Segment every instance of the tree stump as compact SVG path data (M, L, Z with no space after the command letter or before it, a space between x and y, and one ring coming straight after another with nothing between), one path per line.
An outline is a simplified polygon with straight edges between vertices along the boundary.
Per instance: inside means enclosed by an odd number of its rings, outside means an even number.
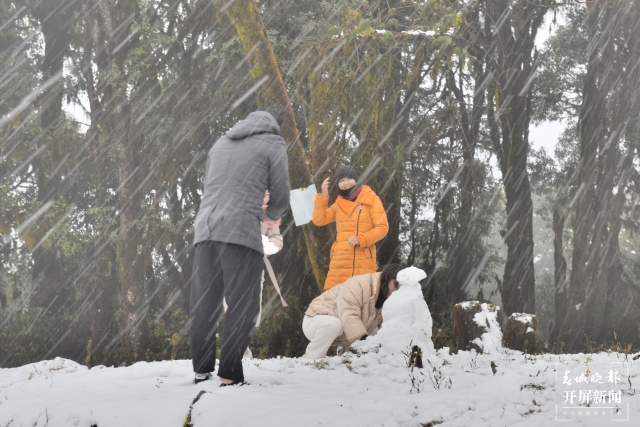
M531 314L521 313L513 313L508 319L503 334L503 346L513 350L518 350L526 353L533 354L538 352L540 343L538 333L538 321L537 316Z
M481 354L483 350L473 341L481 336L489 330L489 325L480 325L474 319L475 315L482 311L482 304L478 301L467 301L454 305L452 312L453 328L458 350L467 350L474 349ZM497 312L497 320L499 325L502 324L502 311L499 307L489 303L487 306L488 311L493 312Z

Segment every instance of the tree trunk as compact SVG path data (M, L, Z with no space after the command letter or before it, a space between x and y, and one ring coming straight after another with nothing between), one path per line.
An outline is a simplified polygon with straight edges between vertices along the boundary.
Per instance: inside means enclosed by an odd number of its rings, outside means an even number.
M409 65L403 68L406 74L399 73L394 63L403 63L401 52L394 53L394 61L390 65L392 77L387 80L385 99L394 102L383 103L377 115L383 118L380 122L377 132L380 141L373 141L374 146L384 143L377 149L382 151L381 158L374 181L378 192L386 211L389 225L389 230L385 238L378 243L377 258L380 266L387 264L400 262L400 231L402 219L402 202L404 178L403 173L406 156L410 154L406 151L410 112L415 100L415 96L424 78L422 74L424 63L427 57L428 47L422 43L415 46L415 56Z
M474 7L467 17L468 24L462 30L468 40L470 52L478 58L474 65L474 89L473 103L469 106L465 100L464 87L461 76L460 82L456 84L456 74L451 69L447 76L447 85L453 94L458 104L462 137L461 142L463 163L460 175L459 193L460 207L458 212L456 236L448 255L448 286L452 301L452 305L467 300L466 291L472 283L474 275L474 269L482 267L477 265L481 258L478 250L482 245L474 226L472 217L475 188L479 186L474 180L475 160L475 149L478 141L481 117L485 108L485 82L487 77L484 64L485 36L482 29L478 7ZM463 64L460 64L460 73L463 73Z
M387 235L378 243L377 252L377 261L380 266L400 261L398 252L399 246L402 201L403 159L397 157L406 142L406 128L408 124L409 112L413 93L417 88L415 82L409 87L405 87L405 106L400 99L400 93L395 94L391 93L391 99L395 98L395 103L380 115L384 117L382 123L381 136L391 129L391 134L380 149L382 151L380 164L375 168L377 172L374 176L375 187L386 211L389 227ZM398 117L398 111L405 111ZM395 89L391 87L387 89L391 92ZM414 81L420 81L417 77Z
M550 338L553 342L557 339L561 324L566 314L567 306L567 279L566 275L567 264L563 252L563 235L565 216L559 212L559 207L555 206L553 212L554 251L554 284L555 290L554 294L555 310L554 323L553 328L550 334Z
M635 113L638 107L637 92L638 71L636 65L640 56L640 45L634 36L640 10L634 1L615 5L599 0L588 4L588 20L589 54L579 122L580 158L577 176L574 214L572 220L574 239L568 308L559 336L565 343L565 350L575 352L590 348L592 341L601 342L611 340L614 331L604 325L613 325L617 313L626 311L619 302L614 304L614 292L618 287L622 271L618 240L621 227L621 218L634 149L631 139L635 132L626 130L631 123L635 124ZM624 139L629 145L624 161L620 154L620 143ZM634 326L626 339L633 340L637 333Z
M306 187L313 182L310 170L300 140L295 118L285 86L283 82L273 50L270 44L260 11L254 0L237 0L223 10L229 18L236 29L251 68L252 77L256 83L263 82L257 91L258 106L277 108L284 116L284 123L281 129L282 135L290 148L288 156L290 181L293 188ZM332 241L328 228L319 228L309 224L304 226L306 247L316 281L319 289L323 290L329 263L329 251L324 249L327 243ZM215 2L220 9L226 3L219 1Z
M447 84L458 104L462 134L462 171L460 175L460 207L458 211L457 228L455 239L447 257L449 266L448 288L452 299L452 305L467 299L466 291L473 281L475 269L483 267L477 265L481 257L477 250L481 245L474 227L472 215L473 211L474 192L478 184L474 182L475 156L475 151L480 131L480 122L484 108L485 90L482 86L487 78L484 71L484 60L480 57L474 65L474 89L473 103L470 111L465 100L464 86L460 77L460 84L456 84L456 74L450 70L447 79ZM468 18L470 24L467 30L472 38L482 40L477 7ZM483 47L474 45L474 50L481 51ZM464 72L461 65L460 73Z
M585 332L577 325L584 325L584 311L579 311L580 305L584 300L589 281L587 269L584 265L587 261L591 236L591 224L594 214L595 185L597 177L597 155L599 142L603 137L604 127L603 120L605 116L603 111L604 105L603 95L598 89L598 70L600 66L599 49L594 47L590 52L587 65L587 71L583 91L583 104L581 109L579 125L580 139L580 157L581 161L578 171L577 190L574 214L572 220L572 225L574 236L572 258L572 267L569 292L568 310L562 330L566 347L570 352L579 348ZM590 40L596 40L600 13L600 8L598 4L592 4L589 8L588 26Z
M71 33L70 29L74 11L72 7L64 7L66 2L59 0L53 0L42 3L34 9L34 13L40 22L45 45L42 67L42 82L57 81L42 94L38 102L41 113L40 120L41 129L45 137L41 139L43 145L47 147L47 155L37 156L34 160L38 190L38 200L40 204L55 200L60 190L60 173L49 177L49 173L63 160L58 148L61 135L57 134L61 128L59 121L62 116L63 86L62 75L64 59L70 49ZM32 297L31 304L35 307L48 307L54 312L71 303L69 287L61 270L55 248L41 244L32 253L34 263L32 271L33 280L37 285ZM41 217L37 227L31 227L32 235L25 240L31 243L31 247L35 246L46 234L55 223L55 218Z
M502 295L503 307L507 316L515 312L535 313L535 282L533 260L533 205L527 168L528 146L528 99L531 95L531 87L535 76L532 54L536 35L551 2L546 0L538 4L520 0L513 5L507 0L499 0L494 10L494 22L502 22L498 29L494 46L498 49L496 68L498 79L497 86L498 108L501 136L498 158L501 162L506 199L507 227L504 238L508 248L502 287ZM514 10L520 11L515 15Z
M137 227L136 223L140 218L140 198L144 193L137 191L141 179L135 151L139 145L132 127L134 120L127 94L123 90L127 85L115 86L112 79L123 78L123 65L129 51L133 45L135 39L125 42L128 36L130 23L125 25L120 31L114 33L114 28L121 24L114 16L113 8L107 0L96 0L98 12L102 22L102 40L106 40L98 57L99 71L112 73L111 80L102 84L104 104L109 108L103 112L109 131L109 138L113 142L118 190L118 238L116 250L116 260L121 286L122 308L126 316L126 329L134 361L143 359L147 350L149 329L146 321L145 290L145 257L142 233ZM118 3L118 16L126 18L137 13L135 2ZM121 47L116 51L115 46Z

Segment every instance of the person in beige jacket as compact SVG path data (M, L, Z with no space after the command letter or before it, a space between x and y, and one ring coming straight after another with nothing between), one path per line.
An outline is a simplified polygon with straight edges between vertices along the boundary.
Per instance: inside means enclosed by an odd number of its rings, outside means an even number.
M387 264L379 272L360 275L349 278L345 282L326 291L312 301L304 317L302 326L304 334L310 342L306 349L304 357L313 359L325 357L331 344L347 348L355 341L376 333L382 321L382 315L381 310L384 303L388 298L399 286L396 277L402 267L397 264Z

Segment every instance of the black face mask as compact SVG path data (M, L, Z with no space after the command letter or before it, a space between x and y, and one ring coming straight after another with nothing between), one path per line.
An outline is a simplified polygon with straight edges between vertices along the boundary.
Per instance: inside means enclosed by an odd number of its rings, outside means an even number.
M350 196L356 191L360 188L361 184L355 183L357 184L347 190L339 190L339 194L344 198L346 198Z

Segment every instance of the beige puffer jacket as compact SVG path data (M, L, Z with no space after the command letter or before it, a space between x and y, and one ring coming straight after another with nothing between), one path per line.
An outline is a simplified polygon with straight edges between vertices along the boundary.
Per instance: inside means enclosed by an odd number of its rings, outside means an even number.
M369 273L348 278L345 282L326 291L312 301L305 314L312 317L318 315L328 315L336 317L341 320L344 333L334 341L333 345L348 346L363 336L371 333L381 324L382 320L381 310L374 307L379 293L381 273Z

